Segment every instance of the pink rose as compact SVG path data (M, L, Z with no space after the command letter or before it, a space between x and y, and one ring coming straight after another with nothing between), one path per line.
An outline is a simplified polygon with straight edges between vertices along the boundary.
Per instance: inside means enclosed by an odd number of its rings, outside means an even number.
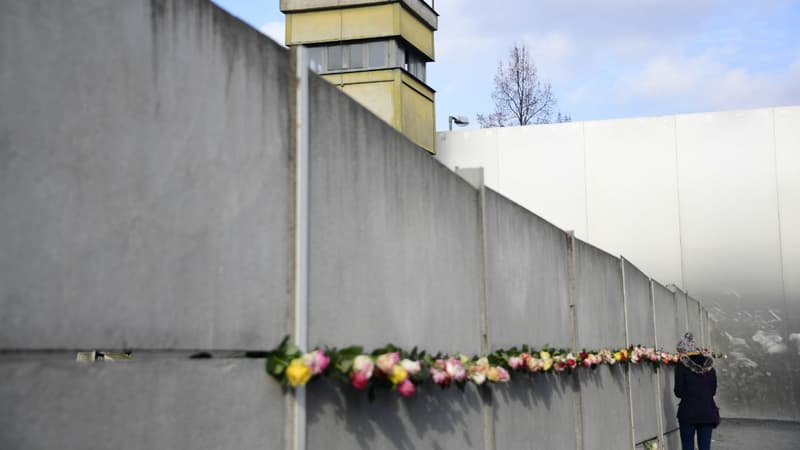
M383 373L390 376L392 372L395 365L399 363L400 359L399 353L395 352L390 352L379 356L376 360L376 365Z
M353 372L350 377L351 383L355 388L361 390L365 389L368 385L369 379L364 372L359 371L357 372Z
M509 375L507 370L505 368L501 367L497 366L499 367L495 367L497 370L497 381L504 383L511 379L511 375Z
M324 352L319 350L315 350L303 356L304 363L311 369L313 375L317 375L323 372L327 367L329 365L330 359Z
M582 360L582 365L586 368L591 368L592 364L592 360L589 358Z
M512 369L518 369L523 366L523 362L522 358L518 357L510 357L509 360L509 365L510 365Z
M416 389L415 385L408 379L407 379L398 385L397 389L400 394L405 397L409 397L415 393Z
M449 358L445 364L445 371L453 380L458 381L463 381L466 376L466 372L461 359Z
M441 385L445 385L449 384L449 378L446 372L434 369L431 369L431 373L432 379L435 383Z

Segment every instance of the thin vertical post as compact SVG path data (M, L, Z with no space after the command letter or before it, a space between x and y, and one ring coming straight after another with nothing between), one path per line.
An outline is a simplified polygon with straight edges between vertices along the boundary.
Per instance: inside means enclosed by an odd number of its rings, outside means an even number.
M631 366L629 364L625 366L626 388L628 399L628 411L630 437L630 449L635 448L635 428L633 416L633 400L632 393ZM620 264L622 291L622 299L624 330L624 339L626 348L630 346L627 305L628 301L627 296L626 282L625 259L620 256Z
M309 208L309 98L308 75L308 55L304 46L296 46L291 49L293 73L291 78L293 86L290 102L293 106L292 125L291 132L292 136L294 163L294 229L295 233L294 248L294 268L292 336L297 347L304 352L308 349L308 272ZM306 414L306 387L299 387L294 390L290 405L291 429L287 447L292 450L306 450L307 419Z

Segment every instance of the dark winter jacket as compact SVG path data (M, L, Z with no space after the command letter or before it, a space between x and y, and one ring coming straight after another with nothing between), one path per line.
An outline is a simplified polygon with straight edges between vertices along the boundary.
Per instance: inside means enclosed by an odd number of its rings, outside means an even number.
M713 358L699 354L688 356L682 356L680 362L676 365L675 376L674 393L680 400L677 416L680 424L714 424L718 422L719 415L713 397L716 393L717 383L716 371L713 367Z

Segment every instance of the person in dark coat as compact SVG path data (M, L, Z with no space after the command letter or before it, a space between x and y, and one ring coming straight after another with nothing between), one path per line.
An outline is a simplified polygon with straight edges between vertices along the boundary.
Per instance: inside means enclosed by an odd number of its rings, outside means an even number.
M717 383L716 371L713 367L714 361L710 354L705 354L698 351L692 333L687 332L682 340L678 343L677 350L680 355L680 361L675 371L674 393L680 400L677 416L679 424L682 446L682 450L694 450L695 434L699 450L710 450L712 431L719 423L719 412L713 397L716 393Z

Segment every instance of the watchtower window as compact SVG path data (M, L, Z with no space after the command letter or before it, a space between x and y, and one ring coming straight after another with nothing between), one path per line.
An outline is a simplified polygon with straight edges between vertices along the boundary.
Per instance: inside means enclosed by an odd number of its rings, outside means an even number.
M310 68L314 71L323 74L370 69L401 68L407 71L420 80L424 82L426 78L426 59L412 48L408 48L401 41L393 40L376 41L309 47Z
M377 42L370 42L367 47L368 47L368 68L381 68L386 67L387 55L387 46L385 41L379 41Z

